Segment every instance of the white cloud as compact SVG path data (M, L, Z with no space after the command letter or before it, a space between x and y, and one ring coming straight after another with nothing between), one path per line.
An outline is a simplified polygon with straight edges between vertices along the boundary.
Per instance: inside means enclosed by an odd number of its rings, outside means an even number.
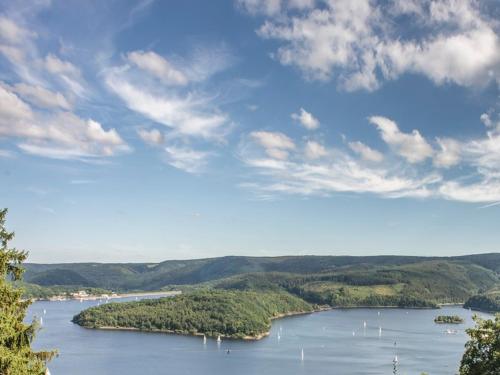
M297 67L307 79L325 81L335 79L341 88L351 91L361 89L370 91L378 88L383 79L394 79L408 72L422 74L438 84L451 82L463 86L484 86L493 81L500 83L500 42L495 21L481 13L478 2L466 0L437 0L420 2L410 1L397 1L387 6L382 1L362 0L324 0L312 9L307 9L301 13L284 11L279 14L269 11L261 12L269 17L256 32L263 38L279 40L281 44L274 55L282 64ZM405 32L412 26L416 31L410 40ZM396 19L401 13L408 16L404 24Z
M13 128L15 128L15 123L22 121L32 121L34 116L29 105L24 102L16 95L5 88L5 85L0 85L0 112L1 116L0 119L1 123L5 126L9 125Z
M163 133L156 129L146 130L148 129L138 129L137 132L140 138L146 143L154 146L163 144L165 142L165 138L163 134Z
M253 15L260 14L271 16L279 14L283 9L304 9L311 8L314 4L316 0L237 0L236 2L239 7L245 11Z
M491 120L490 115L489 113L483 113L480 117L481 123L482 121L484 125L488 127L492 127L493 125L493 121Z
M293 150L295 146L294 142L290 138L284 134L279 132L255 131L250 134L251 138L255 140L259 145L263 147L268 156L276 159L283 160L287 159L289 154L289 150Z
M462 140L452 138L436 137L436 152L417 130L409 134L401 132L395 122L384 117L376 116L370 117L369 121L378 127L382 138L394 153L404 158L397 161L391 158L391 154L385 155L356 140L346 145L360 157L355 159L347 150L332 148L328 148L310 140L305 141L303 154L295 153L290 158L288 152L296 148L295 142L283 133L263 132L251 133L251 138L263 148L254 148L245 143L240 145L240 157L243 162L258 174L252 176L252 182L241 185L253 190L260 196L269 199L278 194L327 195L337 192L372 193L387 198L413 197L418 198L440 198L465 202L493 204L500 201L500 122L496 123L492 120L496 115L491 109L485 122L485 115L481 116L481 120L486 123L487 130L485 136ZM420 163L431 156L434 163ZM451 169L443 176L440 172L441 168Z
M61 74L62 75L76 76L80 76L80 70L70 62L62 60L56 56L52 54L48 54L44 61L44 65L48 72L57 75Z
M110 70L106 76L105 81L109 88L124 101L129 108L156 122L171 128L174 132L180 135L210 139L223 137L228 129L228 118L226 114L210 109L211 99L206 97L197 97L193 94L189 93L184 96L179 96L169 92L156 92L151 88L132 83L127 75L127 71L122 68L115 68Z
M11 90L29 102L39 107L51 109L56 109L71 110L71 105L64 95L59 92L54 92L47 89L41 86L31 85L23 83L18 83L13 86L9 89Z
M56 78L60 80L72 93L80 97L85 97L86 91L84 86L82 77L80 69L68 61L62 60L58 57L53 54L48 54L42 62L43 67Z
M175 168L183 170L189 173L200 173L203 169L207 163L208 159L211 155L211 152L199 151L184 147L169 146L165 148L166 162Z
M381 162L384 158L383 154L371 148L363 143L359 141L355 141L357 142L349 142L349 146L352 150L358 154L365 160L371 162Z
M457 165L460 161L460 156L462 145L457 141L453 139L445 138L437 138L436 140L441 150L435 154L434 159L434 163L437 167L441 167L448 168L452 166Z
M84 120L70 112L60 112L48 114L34 111L14 93L7 90L5 85L0 85L0 136L18 139L18 147L25 152L51 158L68 159L80 159L110 156L131 150L114 129L107 130L103 129L101 124L91 119Z
M432 156L433 150L427 141L423 138L418 130L413 130L411 134L401 132L395 122L387 118L380 116L373 116L368 119L372 124L376 125L380 132L383 140L398 154L406 159L409 163L419 163Z
M303 126L307 129L310 130L314 130L318 128L320 123L318 119L313 116L313 115L302 108L300 108L299 113L293 113L291 116L292 119L299 122Z
M312 160L320 158L326 156L328 153L324 146L317 142L313 141L307 141L305 147L305 154L306 158Z
M420 73L428 77L437 84L452 82L462 86L483 86L493 79L499 80L498 66L500 62L500 41L495 31L488 27L482 27L454 35L442 35L419 43L395 41L388 43L379 52L385 59L382 65L387 77L396 77L406 72Z
M451 200L473 203L496 202L500 201L500 179L494 180L485 180L475 183L465 185L455 181L445 182L439 189L439 191L444 198Z
M484 172L489 171L495 171L500 173L500 123L497 128L487 131L486 136L487 137L471 140L463 145L464 150L468 155L471 158L470 163L482 169Z
M20 44L31 38L36 37L36 33L30 31L26 29L21 27L10 19L0 15L0 40L6 43L13 44Z
M188 83L187 77L179 70L174 67L171 63L161 56L152 51L145 52L143 51L134 51L127 54L127 59L139 68L144 70L163 81L165 83L175 85L184 85Z
M257 170L261 176L261 180L253 183L253 187L260 191L275 194L283 193L307 195L327 195L338 192L372 193L387 197L400 197L405 196L420 197L431 196L432 190L427 187L437 183L440 179L440 175L431 174L418 178L407 175L395 168L391 170L380 168L372 168L364 167L360 163L343 152L337 152L330 158L314 163L303 161L290 161L259 158L244 154L243 159L247 165Z

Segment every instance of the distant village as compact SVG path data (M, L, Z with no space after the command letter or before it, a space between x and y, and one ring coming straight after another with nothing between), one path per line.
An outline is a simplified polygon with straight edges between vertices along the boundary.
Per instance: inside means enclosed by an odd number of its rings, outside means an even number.
M80 300L80 301L87 300L103 300L101 299L108 300L113 298L117 298L121 297L116 293L95 295L91 294L84 290L73 292L62 295L51 296L47 299L50 301L64 301L69 299Z

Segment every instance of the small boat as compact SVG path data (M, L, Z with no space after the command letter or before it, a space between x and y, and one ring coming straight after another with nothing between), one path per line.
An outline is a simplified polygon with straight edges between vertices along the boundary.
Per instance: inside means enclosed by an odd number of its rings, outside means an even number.
M304 361L304 350L302 347L301 352L301 361Z
M40 324L42 327L43 323L43 319L44 318L40 317Z
M367 327L367 323L365 320L363 323L363 327L366 328Z
M205 335L203 335L203 344L206 344L207 343L207 339Z
M43 312L44 316L46 313L46 309L44 309Z
M279 341L281 337L279 333L277 335L278 342Z
M379 337L381 337L382 333L382 327L379 327Z
M230 354L230 349L227 349L226 354L230 355L228 354Z
M221 341L221 337L220 334L217 338L217 342L220 343L222 340Z

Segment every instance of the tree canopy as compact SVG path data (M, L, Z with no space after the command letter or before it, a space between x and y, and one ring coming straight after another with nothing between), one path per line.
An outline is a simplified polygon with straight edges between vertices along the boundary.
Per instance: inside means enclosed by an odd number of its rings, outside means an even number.
M474 318L476 326L467 330L470 339L466 344L466 350L461 361L460 370L460 375L498 375L500 367L500 314L497 314L495 319L490 319L484 320L476 316Z
M7 209L1 209L0 214L0 375L41 375L46 373L46 363L56 353L52 352L36 352L31 349L31 344L34 338L37 327L36 323L28 324L24 323L27 309L30 304L30 300L22 300L22 289L15 287L11 282L21 280L23 272L22 263L26 260L27 252L8 247L9 243L14 237L14 233L6 230L5 224Z

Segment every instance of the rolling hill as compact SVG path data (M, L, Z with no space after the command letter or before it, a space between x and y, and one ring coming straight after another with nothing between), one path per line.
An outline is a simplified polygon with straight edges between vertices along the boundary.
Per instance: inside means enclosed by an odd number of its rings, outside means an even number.
M158 263L135 263L123 264L93 263L43 264L26 264L25 282L48 287L64 286L101 288L118 291L146 291L177 287L202 287L238 290L286 291L300 297L309 302L334 306L374 306L378 305L426 307L436 303L462 303L473 295L485 293L499 286L500 254L495 253L455 257L427 257L381 256L362 257L340 256L229 257L187 260L175 260Z

